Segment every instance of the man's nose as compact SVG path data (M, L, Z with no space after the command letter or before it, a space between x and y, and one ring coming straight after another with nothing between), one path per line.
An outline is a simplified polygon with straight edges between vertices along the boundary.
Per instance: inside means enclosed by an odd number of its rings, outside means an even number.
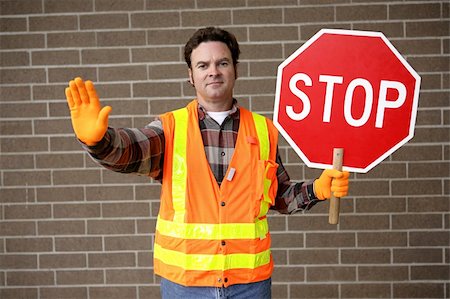
M220 74L220 70L219 70L218 66L214 65L211 65L210 69L209 76L216 76Z

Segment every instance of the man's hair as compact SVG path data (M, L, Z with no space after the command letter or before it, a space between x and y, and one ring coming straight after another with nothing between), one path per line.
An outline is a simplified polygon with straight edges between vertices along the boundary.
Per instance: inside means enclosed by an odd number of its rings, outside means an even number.
M184 54L185 60L189 68L191 68L191 57L192 51L198 47L201 43L211 41L215 41L222 42L227 45L231 53L232 58L234 66L236 66L238 62L240 51L238 43L234 35L227 31L220 28L214 27L205 27L207 28L202 28L196 31L186 44L184 48Z

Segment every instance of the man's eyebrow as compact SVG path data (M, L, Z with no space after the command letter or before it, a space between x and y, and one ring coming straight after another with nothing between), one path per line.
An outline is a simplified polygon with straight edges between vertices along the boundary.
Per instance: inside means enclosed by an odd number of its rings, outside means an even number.
M219 59L215 62L221 62L225 61L229 62L232 60L227 57L224 57ZM202 64L209 64L209 62L207 61L199 61L195 63L196 66Z
M208 64L208 62L203 61L199 61L195 63L195 65L206 64Z

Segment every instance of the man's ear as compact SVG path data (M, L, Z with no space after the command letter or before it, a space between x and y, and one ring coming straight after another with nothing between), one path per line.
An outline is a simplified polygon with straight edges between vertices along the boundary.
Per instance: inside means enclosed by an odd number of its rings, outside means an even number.
M191 85L194 86L194 82L192 74L192 72L191 68L188 68L188 70L189 80L188 80Z
M238 65L237 63L234 67L235 71L235 80L238 79Z

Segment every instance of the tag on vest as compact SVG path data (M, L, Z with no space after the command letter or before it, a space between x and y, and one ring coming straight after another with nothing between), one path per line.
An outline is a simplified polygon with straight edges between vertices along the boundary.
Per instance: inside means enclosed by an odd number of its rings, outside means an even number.
M230 169L227 176L227 180L230 181L233 179L236 169L234 168L230 168Z
M251 144L258 144L258 139L256 137L252 136L247 136L247 142Z

